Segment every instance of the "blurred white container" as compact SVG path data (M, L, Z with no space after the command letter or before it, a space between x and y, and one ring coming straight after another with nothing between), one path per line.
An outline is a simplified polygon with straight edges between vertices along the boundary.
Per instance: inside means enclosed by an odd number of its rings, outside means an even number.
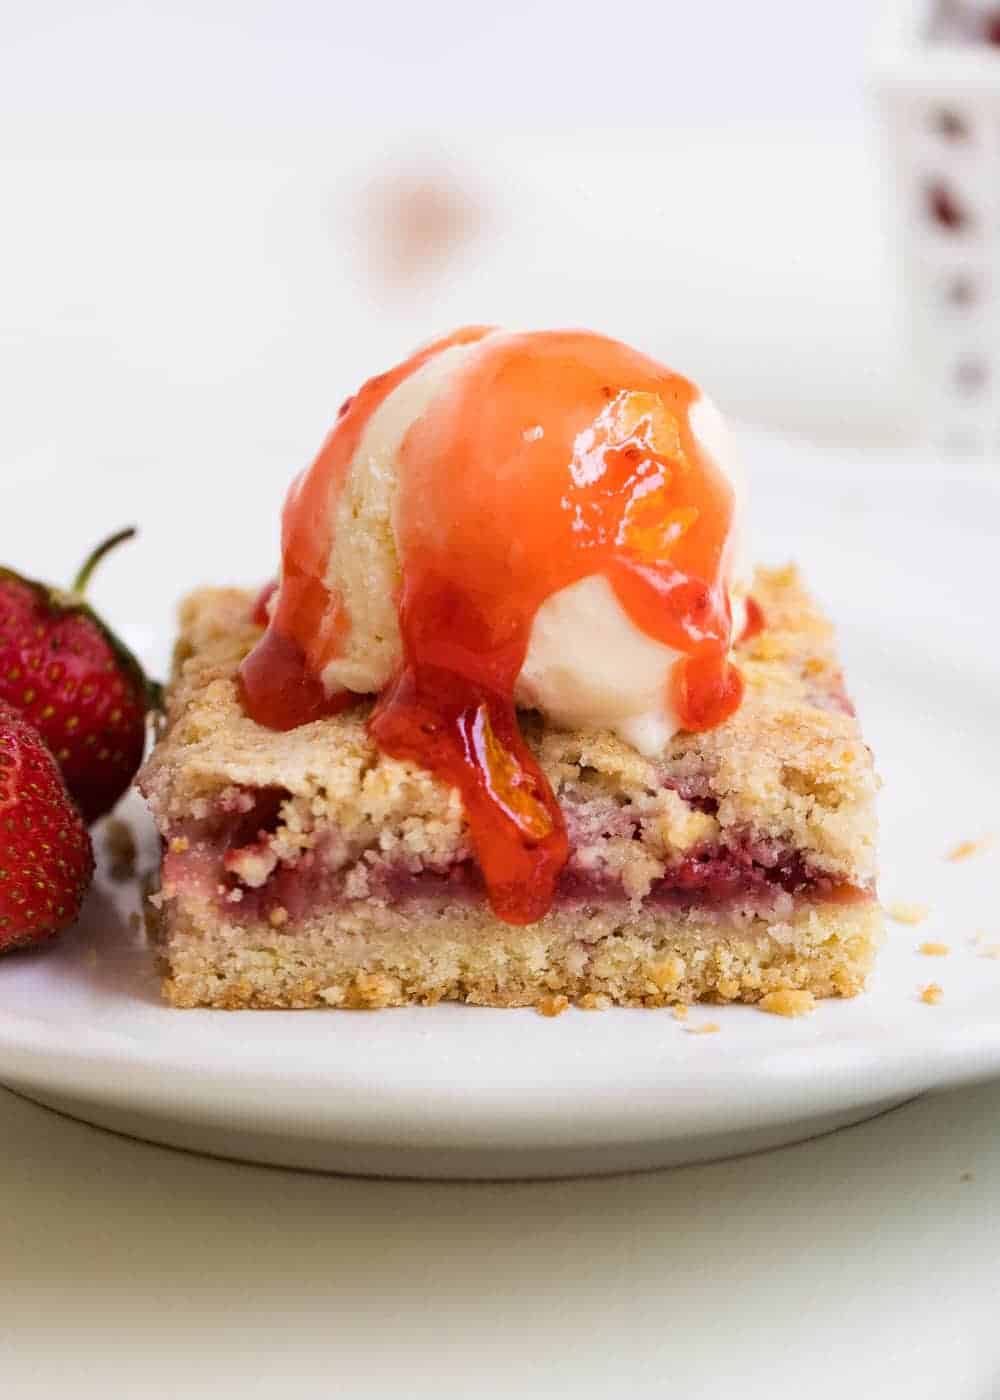
M885 0L869 68L884 128L901 248L915 430L923 444L936 452L967 457L1000 458L1000 0Z

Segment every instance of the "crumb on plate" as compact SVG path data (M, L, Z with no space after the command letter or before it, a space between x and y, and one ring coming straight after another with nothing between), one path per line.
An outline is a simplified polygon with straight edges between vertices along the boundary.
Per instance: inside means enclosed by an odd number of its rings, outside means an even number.
M974 840L965 840L960 842L948 851L946 859L952 862L964 861L981 853L992 844L993 838L990 834Z
M133 831L126 821L116 818L110 818L106 823L104 829L104 844L108 859L108 871L111 879L117 883L124 883L134 878L136 873L137 847Z
M917 925L925 921L930 912L927 906L919 904L897 901L886 906L886 912L889 918L898 923L908 925Z
M932 982L923 987L920 991L920 1000L927 1005L935 1005L939 1004L943 997L943 988L938 984Z
M686 1027L686 1032L695 1035L704 1035L719 1032L721 1028L719 1024L715 1022L704 1022L699 1024Z
M558 994L544 997L537 1004L539 1013L548 1018L558 1017L569 1008L569 999L564 995Z

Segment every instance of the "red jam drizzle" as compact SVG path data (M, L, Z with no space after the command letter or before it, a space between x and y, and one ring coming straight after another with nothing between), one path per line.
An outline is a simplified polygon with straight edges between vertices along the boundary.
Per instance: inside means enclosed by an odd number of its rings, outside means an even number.
M350 691L328 696L320 678L325 665L336 656L350 623L339 598L326 584L327 563L332 544L332 503L347 477L352 459L371 416L398 385L439 352L451 346L475 342L488 333L490 327L468 327L427 344L394 369L367 381L360 391L342 404L335 424L313 464L293 482L282 515L282 575L277 603L264 637L244 663L240 675L243 702L248 713L262 725L284 731L339 712L356 701Z
M688 417L699 391L689 381L624 345L583 331L491 336L459 366L449 385L411 426L402 443L396 528L402 579L397 603L403 651L401 669L376 703L369 729L383 751L415 762L461 792L472 842L495 913L510 923L531 923L546 913L569 851L561 810L519 730L513 696L537 611L549 596L589 575L603 574L636 627L681 653L670 678L670 700L684 728L699 731L722 723L741 703L742 679L727 659L733 632L728 592L733 495L729 484L697 442ZM397 384L446 346L482 340L487 331L476 327L434 344L386 376L369 382L346 407L316 462L294 485L284 512L282 586L267 632L241 672L247 711L262 723L285 729L353 703L350 692L328 698L318 677L345 637L350 620L324 581L331 540L331 509L369 417Z
M273 580L264 586L260 591L254 603L251 613L251 620L256 626L267 627L269 621L271 600L278 590L279 586L277 580Z
M752 596L748 596L746 602L745 622L742 630L737 640L737 644L742 644L752 639L765 629L766 623L764 612L760 605Z

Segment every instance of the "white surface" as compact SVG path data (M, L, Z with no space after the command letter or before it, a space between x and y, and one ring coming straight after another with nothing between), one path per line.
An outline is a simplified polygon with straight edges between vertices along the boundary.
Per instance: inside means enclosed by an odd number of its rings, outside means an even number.
M929 904L933 918L918 930L893 926L869 995L847 1003L825 1002L810 1018L793 1023L741 1007L697 1011L691 1021L718 1021L720 1033L700 1037L667 1016L640 1012L570 1013L552 1022L533 1014L446 1006L351 1017L327 1013L175 1013L157 1001L148 953L124 926L137 894L101 888L75 938L0 964L0 1057L3 1081L95 1119L164 1140L267 1161L396 1175L516 1176L616 1169L703 1158L819 1131L828 1115L858 1114L929 1088L1000 1073L1000 962L980 957L972 939L990 931L1000 844L967 864L948 864L944 853L960 839L981 837L994 819L1000 760L995 728L1000 682L991 636L999 567L991 541L1000 515L1000 485L972 476L947 483L947 515L942 515L940 475L933 467L851 460L747 432L759 546L765 559L793 547L840 624L850 680L886 784L882 808L885 895ZM134 614L155 616L162 580L129 598ZM954 949L946 961L920 956L915 948L924 938L945 940ZM931 979L946 986L943 1005L926 1007L916 993ZM171 585L188 583L193 562L177 563ZM64 487L64 507L72 514L73 492Z
M622 1395L649 1400L676 1393L697 1400L783 1400L805 1393L817 1400L994 1400L1000 1368L996 1321L1000 1250L1000 1084L923 1100L857 1129L760 1157L649 1175L533 1185L427 1185L338 1179L224 1164L148 1147L87 1129L0 1092L0 1273L4 1394L15 1400L208 1400L340 1400L605 1400Z

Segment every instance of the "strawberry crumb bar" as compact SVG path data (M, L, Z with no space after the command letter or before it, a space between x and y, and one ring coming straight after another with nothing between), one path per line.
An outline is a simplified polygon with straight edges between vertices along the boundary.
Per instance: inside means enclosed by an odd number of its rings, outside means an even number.
M151 922L166 999L177 1007L369 1008L454 1000L490 1006L552 1005L555 997L589 1008L761 1000L788 989L823 997L853 995L863 988L880 937L872 759L844 690L830 629L792 568L757 571L752 590L767 625L734 653L746 684L743 702L729 720L702 733L679 732L653 761L608 732L559 729L532 712L520 713L521 729L563 812L570 850L549 912L531 924L504 923L489 907L459 794L413 763L380 752L366 730L370 701L285 732L263 727L245 714L238 690L238 668L261 636L248 592L205 589L184 602L165 730L140 779L163 838L162 875Z

